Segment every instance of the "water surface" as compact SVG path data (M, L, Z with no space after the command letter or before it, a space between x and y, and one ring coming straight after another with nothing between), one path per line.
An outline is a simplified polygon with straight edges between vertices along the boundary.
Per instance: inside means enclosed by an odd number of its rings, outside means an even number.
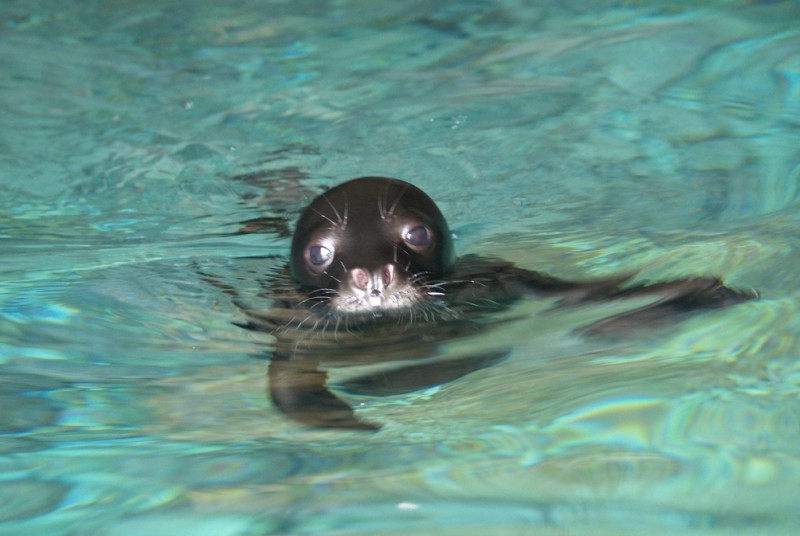
M185 1L77 2L6 0L0 10L0 377L0 533L129 535L396 534L795 534L800 523L796 493L800 478L800 423L797 298L800 155L800 3L787 1L646 2L240 1L214 6ZM512 311L526 318L484 335L514 342L508 361L437 389L386 398L350 397L364 418L386 424L377 434L310 430L285 419L265 398L265 369L272 339L234 326L241 315L223 292L201 279L197 266L220 273L247 294L281 260L245 261L245 257L286 255L286 227L312 195L351 176L389 174L414 182L436 198L456 234L458 251L499 255L532 269L581 278L638 270L644 280L717 273L733 286L758 288L763 299L630 338L586 340L571 329L611 311L602 307L550 314L534 299ZM279 223L268 232L236 234L247 220L267 216Z

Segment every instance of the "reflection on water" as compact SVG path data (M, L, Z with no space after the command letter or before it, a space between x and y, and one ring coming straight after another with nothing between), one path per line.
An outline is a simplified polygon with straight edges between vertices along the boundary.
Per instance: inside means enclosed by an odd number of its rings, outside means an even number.
M0 123L0 242L0 534L404 534L439 530L441 534L573 533L630 534L797 532L795 491L800 478L796 299L800 162L800 8L796 2L538 2L531 6L518 2L250 2L188 8L182 1L97 4L9 0L0 7ZM286 230L298 209L323 187L365 173L393 175L415 182L436 199L455 232L457 251L503 256L530 268L577 278L639 270L645 280L713 272L734 286L759 288L763 300L695 317L677 326L621 339L580 339L570 330L614 312L612 305L554 312L532 299L512 311L525 320L503 324L469 345L508 341L514 346L507 361L444 386L381 399L343 394L364 418L387 423L376 435L307 429L286 420L267 402L264 372L273 339L235 327L239 312L224 292L200 279L198 265L221 275L241 293L254 295L288 249ZM343 371L333 371L332 384L348 379Z

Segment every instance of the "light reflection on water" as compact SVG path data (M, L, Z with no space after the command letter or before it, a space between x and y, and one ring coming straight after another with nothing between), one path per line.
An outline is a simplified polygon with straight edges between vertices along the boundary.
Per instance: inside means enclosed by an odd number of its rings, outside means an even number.
M796 305L800 100L799 8L796 2L619 2L416 2L399 4L280 2L193 7L167 2L116 3L114 9L13 0L3 4L0 160L0 366L0 534L409 534L591 533L595 534L796 533L800 419ZM639 270L641 278L654 280L700 273L721 274L732 285L758 288L763 300L692 318L666 329L613 339L579 339L571 330L615 311L611 305L553 312L540 302L523 303L512 312L525 319L496 329L470 345L514 341L508 360L456 382L416 393L383 398L349 397L364 418L387 424L377 435L303 429L273 410L265 396L265 362L273 341L232 325L239 315L228 296L198 277L197 266L220 274L250 296L289 248L284 229L319 187L362 174L388 174L414 181L438 199L455 232L457 250L502 256L531 268L576 278ZM265 214L266 234L234 234Z

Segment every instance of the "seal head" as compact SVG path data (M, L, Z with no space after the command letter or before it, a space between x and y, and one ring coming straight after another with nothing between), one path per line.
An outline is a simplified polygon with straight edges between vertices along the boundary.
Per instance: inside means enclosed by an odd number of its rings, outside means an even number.
M455 257L450 233L445 219L432 199L421 190L411 184L397 179L378 177L363 177L348 181L320 195L307 207L298 220L292 242L290 268L292 277L303 286L330 291L330 306L338 312L372 312L413 307L426 295L420 285L425 281L442 278L452 267Z

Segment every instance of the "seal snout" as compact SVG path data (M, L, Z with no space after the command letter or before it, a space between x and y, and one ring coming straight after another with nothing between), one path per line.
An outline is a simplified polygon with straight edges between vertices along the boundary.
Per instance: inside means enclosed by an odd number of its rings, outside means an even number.
M393 264L387 264L378 270L372 273L362 268L354 268L350 273L353 284L356 288L365 291L369 291L371 295L375 295L391 285L395 277L395 268Z
M374 312L383 310L407 308L412 306L421 299L422 295L416 287L408 282L403 270L391 262L377 268L371 269L359 267L350 269L340 285L337 294L331 301L333 308L341 312Z
M387 290L395 280L395 268L393 264L387 264L373 272L362 268L355 268L350 271L350 278L354 294L360 294L360 298L372 307L379 307L383 305L385 294Z

